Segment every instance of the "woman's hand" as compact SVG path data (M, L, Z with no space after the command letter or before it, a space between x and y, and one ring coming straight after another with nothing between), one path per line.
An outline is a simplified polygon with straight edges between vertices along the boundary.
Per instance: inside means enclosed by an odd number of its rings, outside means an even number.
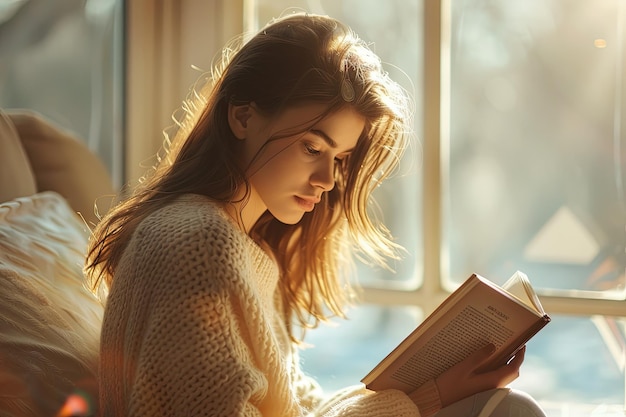
M475 371L494 353L495 349L494 344L489 344L479 350L461 362L446 371L435 380L439 392L442 408L457 401L477 393L491 389L504 387L519 376L519 369L524 359L525 350L525 346L517 352L515 356L508 364L504 365L497 369L490 371L479 373Z

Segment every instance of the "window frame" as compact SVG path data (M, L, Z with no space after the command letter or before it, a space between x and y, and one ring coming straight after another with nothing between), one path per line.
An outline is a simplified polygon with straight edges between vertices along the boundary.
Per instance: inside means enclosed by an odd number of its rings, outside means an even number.
M424 1L424 65L422 93L423 105L423 130L422 134L423 152L423 255L423 285L415 290L385 289L368 287L364 288L365 302L382 305L403 305L418 306L427 314L433 311L452 290L444 285L450 277L444 266L447 255L443 238L446 223L442 216L444 200L448 184L448 170L450 135L450 91L451 9L450 0ZM593 316L598 315L620 317L626 317L626 303L622 300L598 299L539 294L539 297L545 310L552 314Z
M193 66L209 70L214 59L229 40L254 27L254 0L219 0L208 2L185 0L174 2L154 2L150 0L125 1L125 24L126 48L125 52L124 159L124 183L134 183L142 176L150 158L160 149L163 139L163 129L173 123L172 115L189 92L189 87L201 75ZM442 213L448 182L450 107L450 0L424 0L424 67L422 92L423 110L423 131L421 135L423 152L423 264L420 273L423 277L422 285L413 290L363 287L364 302L380 305L394 305L417 306L427 315L452 291L446 284L449 275L445 268L447 254L443 238L446 225ZM545 309L551 314L626 317L626 303L622 300L579 298L551 295L539 295Z

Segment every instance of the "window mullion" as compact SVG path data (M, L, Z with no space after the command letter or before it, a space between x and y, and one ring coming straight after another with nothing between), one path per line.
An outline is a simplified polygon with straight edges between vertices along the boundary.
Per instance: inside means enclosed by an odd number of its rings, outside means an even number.
M427 295L441 293L443 288L442 280L445 272L442 268L443 228L442 207L447 166L448 118L449 109L447 92L449 83L448 70L448 23L449 17L447 0L424 2L424 37L423 114L423 158L424 202L423 223L424 243L423 290ZM433 309L434 305L424 306L429 311Z

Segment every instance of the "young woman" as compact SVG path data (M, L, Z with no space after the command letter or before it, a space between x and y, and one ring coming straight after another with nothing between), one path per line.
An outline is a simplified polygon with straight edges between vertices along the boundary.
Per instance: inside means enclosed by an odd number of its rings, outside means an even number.
M487 374L472 374L477 365L490 354L488 347L408 395L394 390L373 393L361 387L350 388L325 399L317 385L300 371L297 352L298 330L317 324L329 314L342 315L342 308L353 295L349 288L350 258L355 249L379 264L397 251L384 228L369 219L366 208L373 189L394 170L409 137L410 121L407 95L384 73L379 60L351 30L330 17L296 14L274 21L229 56L204 89L185 105L187 111L167 155L134 193L106 215L94 232L86 267L95 283L104 283L109 290L101 337L100 400L102 416L430 416L451 404L454 415L472 415L498 390L516 377L523 358L522 352L508 365ZM531 398L508 390L498 415L506 416L510 407L523 407L529 417L543 415Z

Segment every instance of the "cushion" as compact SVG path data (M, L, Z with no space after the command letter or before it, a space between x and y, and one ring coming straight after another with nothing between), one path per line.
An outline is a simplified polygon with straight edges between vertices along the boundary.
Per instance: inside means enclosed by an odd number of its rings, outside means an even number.
M90 227L98 222L95 207L97 203L100 215L104 214L110 206L114 193L114 188L108 171L100 159L80 140L75 135L32 111L10 109L6 111L9 118L13 122L31 166L35 179L38 192L47 191L54 191L60 194L69 202L70 206L84 218Z
M79 396L95 402L97 395L96 384L100 328L104 305L87 288L83 273L83 264L87 246L88 232L64 198L55 192L44 192L0 204L0 388L0 415L4 417L56 416L69 399Z
M34 175L15 128L13 124L6 114L0 110L0 202L8 201L19 197L35 194L36 190L36 185Z

